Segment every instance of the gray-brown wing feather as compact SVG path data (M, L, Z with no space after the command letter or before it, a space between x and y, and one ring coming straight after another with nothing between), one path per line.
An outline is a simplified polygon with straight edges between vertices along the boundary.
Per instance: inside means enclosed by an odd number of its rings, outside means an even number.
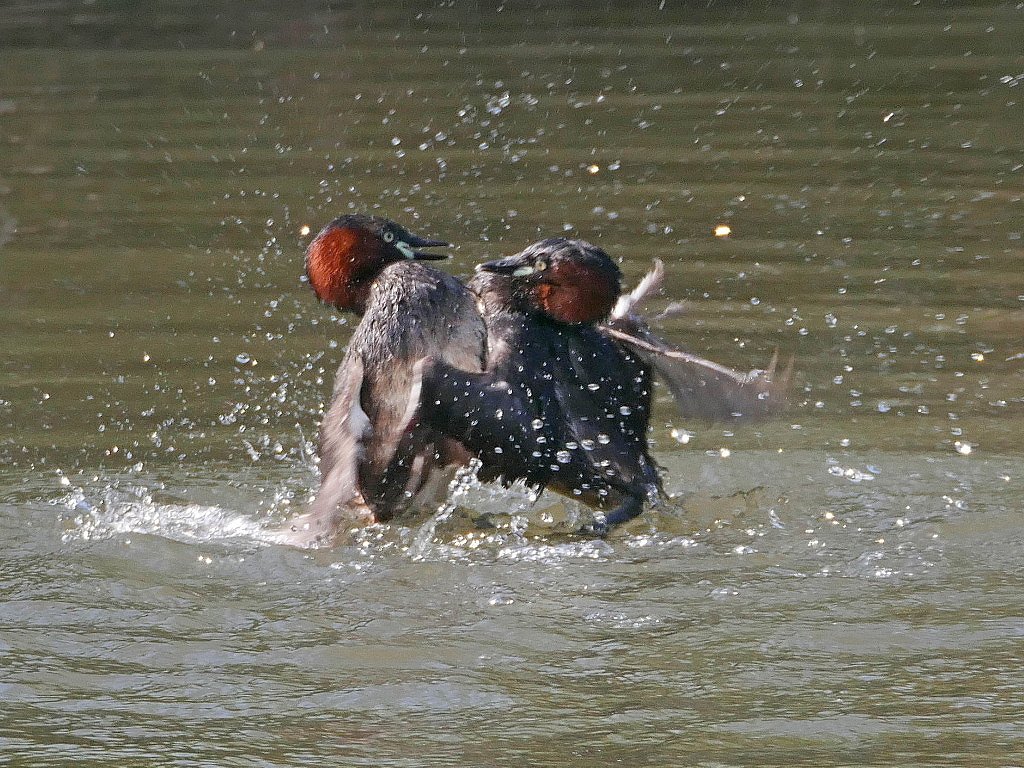
M364 524L372 519L372 514L364 502L359 486L359 464L365 452L365 446L372 436L372 429L368 418L362 407L360 398L364 377L364 368L359 355L350 352L344 359L337 373L332 399L321 428L319 449L321 484L316 498L308 511L290 520L281 534L287 543L304 546L329 541L348 518L353 523Z
M359 350L366 366L361 402L374 431L359 462L359 485L380 520L386 519L411 502L414 506L429 500L418 498L436 470L465 458L453 456L438 433L419 422L419 379L416 362L431 355L465 370L481 371L485 352L485 329L472 294L455 278L416 263L400 263L387 268L370 292L374 310L365 315L354 335L349 349Z
M654 369L666 383L672 393L678 409L684 417L717 420L763 417L782 413L787 407L793 367L792 357L784 371L777 371L777 352L766 369L756 369L743 373L684 351L654 334L638 311L642 302L661 289L664 281L664 269L660 260L655 260L653 268L634 290L620 298L609 321L599 329L634 353Z

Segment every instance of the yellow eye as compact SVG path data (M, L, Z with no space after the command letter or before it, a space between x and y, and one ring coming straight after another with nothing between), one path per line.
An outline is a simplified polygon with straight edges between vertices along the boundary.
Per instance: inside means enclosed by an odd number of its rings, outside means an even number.
M534 264L534 271L538 271L537 272L545 270L547 267L547 263L542 259L538 259Z
M392 243L395 239L395 234L391 231L384 231L382 234L382 239L387 243Z

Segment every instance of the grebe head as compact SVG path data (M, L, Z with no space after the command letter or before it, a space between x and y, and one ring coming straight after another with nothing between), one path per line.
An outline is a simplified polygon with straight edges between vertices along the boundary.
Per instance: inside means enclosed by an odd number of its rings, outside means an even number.
M477 270L511 276L513 298L522 308L544 314L562 323L575 324L593 324L607 317L616 303L621 290L621 271L603 250L583 240L560 238L549 238L533 244L517 255L479 265Z
M305 266L307 278L318 298L339 308L362 312L371 283L387 265L405 260L433 260L447 258L444 254L422 252L415 249L451 245L445 241L425 239L412 234L396 223L385 218L359 214L351 214L339 217L326 226L307 247Z

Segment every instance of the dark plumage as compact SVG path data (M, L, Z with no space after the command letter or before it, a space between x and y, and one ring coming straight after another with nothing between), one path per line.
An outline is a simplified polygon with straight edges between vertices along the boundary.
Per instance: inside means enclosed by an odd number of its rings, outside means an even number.
M319 299L362 316L339 368L332 398L320 428L320 489L310 511L294 518L283 533L284 542L305 545L328 542L345 527L386 520L404 508L440 502L453 470L479 458L481 480L522 481L578 499L602 512L590 529L598 533L636 516L660 495L661 480L646 443L652 396L652 368L666 379L683 415L716 418L738 414L763 415L782 410L791 367L775 382L773 368L744 375L681 351L655 336L635 309L660 286L663 275L660 262L632 293L620 297L621 272L603 250L582 240L551 238L534 244L515 256L481 265L470 286L416 261L440 257L417 249L448 244L419 238L388 219L353 214L336 219L321 231L307 249L306 274Z
M480 296L488 333L487 371L473 374L435 360L424 368L423 417L438 430L460 441L482 462L481 479L521 480L580 499L604 513L593 528L599 531L639 515L645 502L656 499L662 484L647 444L652 382L648 365L600 332L594 325L610 313L619 295L620 272L603 250L584 241L554 237L532 245L516 256L482 265L470 288Z

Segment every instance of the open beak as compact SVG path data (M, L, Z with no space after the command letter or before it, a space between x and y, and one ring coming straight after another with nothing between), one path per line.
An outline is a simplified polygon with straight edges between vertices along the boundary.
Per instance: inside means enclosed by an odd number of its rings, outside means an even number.
M410 234L405 238L395 243L396 247L401 251L406 258L416 260L441 260L447 258L447 254L439 253L424 252L416 249L422 248L443 247L449 247L452 245L446 241L426 239Z
M535 271L530 261L523 258L522 254L517 255L477 265L476 270L516 277L523 277L533 273Z

